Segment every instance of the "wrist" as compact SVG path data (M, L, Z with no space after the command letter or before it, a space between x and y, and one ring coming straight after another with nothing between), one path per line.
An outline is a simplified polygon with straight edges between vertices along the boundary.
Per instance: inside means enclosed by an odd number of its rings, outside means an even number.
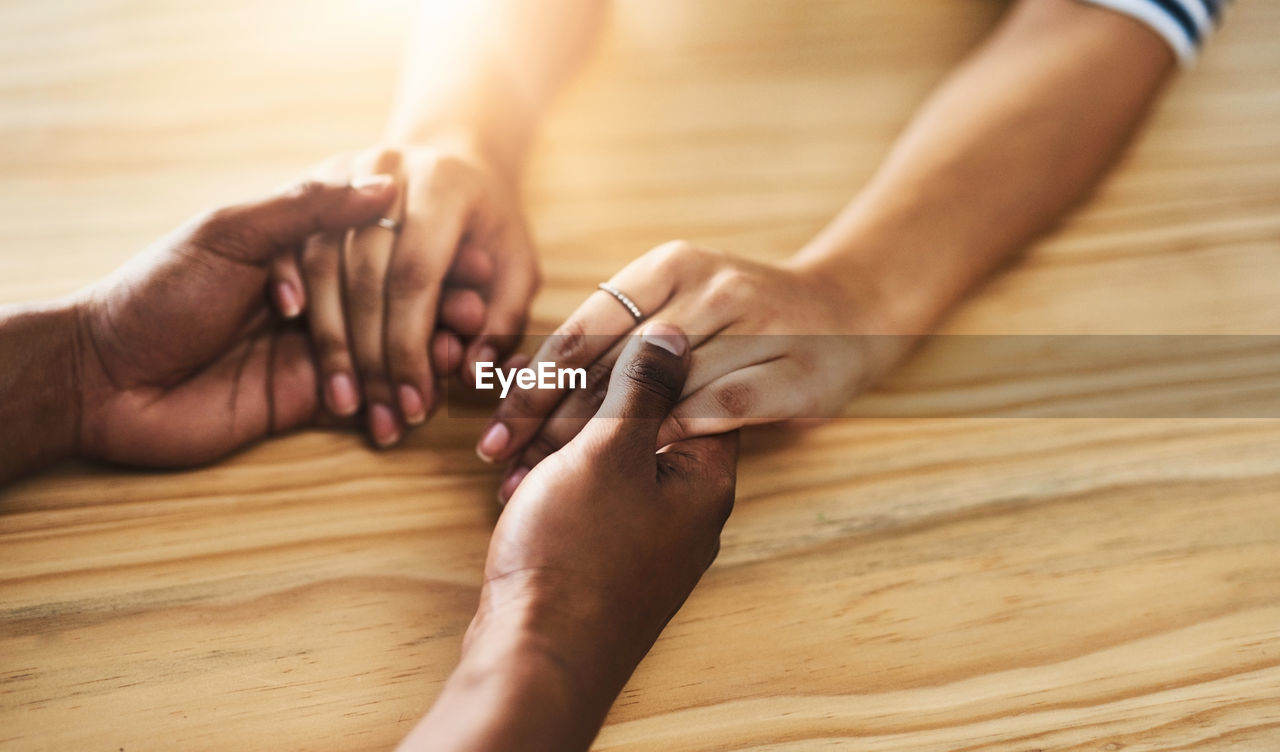
M482 592L480 607L467 633L461 658L427 716L400 746L401 752L430 749L504 750L517 748L538 751L587 750L618 690L598 687L591 680L592 672L582 666L582 654L567 643L564 622L541 598L527 598L525 593L486 586Z
M513 137L496 134L469 125L449 122L429 122L411 127L392 127L387 135L390 144L406 147L424 147L437 149L444 152L463 155L489 166L495 175L513 185L519 182L523 168L525 145L522 141L513 141Z
M807 283L812 294L835 310L847 311L849 324L845 333L878 337L909 339L927 332L932 326L931 308L923 304L917 292L897 289L891 275L886 274L870 253L852 248L819 252L806 248L782 264Z
M630 620L618 617L622 610L585 583L574 583L572 574L564 572L545 573L533 569L517 571L486 583L481 593L480 605L468 636L467 647L489 643L518 644L523 653L541 655L546 662L556 665L578 709L598 713L601 719L656 637Z
M890 230L853 229L838 226L847 218L842 217L787 262L787 266L811 282L840 304L857 312L860 325L866 333L914 338L930 333L946 314L981 277L979 271L961 263L945 250L920 248L909 233L897 235Z
M0 442L7 447L0 466L0 483L75 454L78 446L83 397L77 306L68 300L51 303L0 309L0 350L6 353L5 363L0 364L0 392L7 397L0 402Z

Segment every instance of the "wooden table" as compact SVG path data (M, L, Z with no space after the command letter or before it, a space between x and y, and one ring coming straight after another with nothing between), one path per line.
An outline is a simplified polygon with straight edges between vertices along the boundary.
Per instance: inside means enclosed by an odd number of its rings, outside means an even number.
M736 508L718 561L623 692L596 746L607 750L1280 750L1280 420L1183 416L1177 419L848 418L801 434L764 430L746 436ZM206 469L158 474L69 464L0 494L0 750L389 749L428 707L459 652L493 518L494 475L471 454L479 413L438 418L393 452L371 452L358 437L313 431L268 442ZM546 331L625 261L661 241L682 236L760 258L786 256L858 189L923 94L994 24L1005 4L991 0L637 0L621 3L596 58L556 107L538 145L526 190L547 273L534 330ZM267 189L331 153L375 142L391 99L410 0L236 0L205 4L134 0L12 0L0 10L0 301L64 294L102 275L196 209ZM1280 3L1243 0L1197 70L1176 83L1135 152L1092 204L976 296L947 326L950 333L1280 334ZM912 389L947 374L946 358L923 352L889 386Z

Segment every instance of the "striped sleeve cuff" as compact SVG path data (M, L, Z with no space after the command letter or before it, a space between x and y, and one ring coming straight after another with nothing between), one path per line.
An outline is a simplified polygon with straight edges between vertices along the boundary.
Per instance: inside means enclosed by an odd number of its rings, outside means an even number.
M1145 24L1162 37L1172 48L1181 64L1186 67L1194 62L1204 41L1212 32L1217 25L1222 8L1229 0L1081 0L1091 4L1108 8L1129 16Z

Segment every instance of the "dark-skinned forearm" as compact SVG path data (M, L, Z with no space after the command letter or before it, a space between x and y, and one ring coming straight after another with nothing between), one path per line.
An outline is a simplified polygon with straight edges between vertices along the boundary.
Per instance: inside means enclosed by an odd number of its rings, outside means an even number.
M495 752L517 749L533 752L569 752L587 749L598 732L605 714L648 645L640 644L608 648L609 633L600 634L606 625L579 625L570 629L547 629L545 625L531 626L538 618L506 611L473 626L462 656L429 713L399 747L399 751Z
M78 326L75 308L66 302L0 307L0 486L74 453L77 445L80 410Z
M1127 17L1069 0L1023 0L995 33L923 106L867 188L794 259L795 265L816 271L819 278L839 280L848 295L875 299L881 331L913 335L929 332L952 305L991 271L1053 225L1090 192L1131 139L1175 65L1173 55L1159 38Z

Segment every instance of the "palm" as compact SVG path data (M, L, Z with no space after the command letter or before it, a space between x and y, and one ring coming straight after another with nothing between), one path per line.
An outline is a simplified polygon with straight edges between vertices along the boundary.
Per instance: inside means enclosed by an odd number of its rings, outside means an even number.
M311 234L341 232L370 223L389 207L396 194L391 176L374 176L361 184L306 182L275 197L216 210L167 236L96 288L78 305L81 378L80 450L87 455L119 462L175 466L209 461L251 440L310 421L316 411L316 375L304 334L274 317L265 290L272 261L295 250Z
M93 407L92 425L110 427L92 436L96 454L112 461L158 465L185 465L211 460L245 443L310 420L315 411L315 374L302 332L274 319L265 294L267 267L235 260L209 244L181 243L174 250L164 244L140 258L118 279L94 295L99 308L110 312L88 327L94 357L113 389Z
M188 465L212 460L261 437L308 422L315 413L314 371L297 332L259 331L230 348L171 387L144 386L122 391L104 406L104 416L114 427L102 448L102 456L116 461L162 465Z

